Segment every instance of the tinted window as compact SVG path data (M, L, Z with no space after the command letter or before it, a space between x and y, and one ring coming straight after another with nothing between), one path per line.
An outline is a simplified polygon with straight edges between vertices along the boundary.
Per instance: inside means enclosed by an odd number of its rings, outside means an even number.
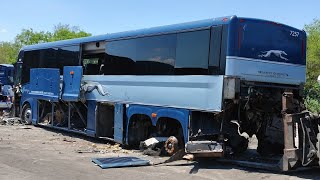
M136 53L136 39L131 39L129 40L124 40L109 42L107 42L106 47L106 55L105 62L103 62L103 74L108 75L127 75L134 74L135 69Z
M220 74L220 59L222 55L221 53L222 49L221 43L222 41L222 26L216 26L211 28L211 41L210 48L209 67L209 74Z
M165 75L174 74L174 67L176 55L176 34L166 35L149 37L141 38L137 39L137 45L136 43L137 48L136 63L135 73L138 74L145 75L143 74L149 75L147 74L154 75Z
M171 34L169 35L165 35L149 37L138 38L134 39L109 42L107 43L106 48L107 57L106 57L104 65L104 74L120 74L155 75L173 74L174 72L175 55L176 41L176 34Z
M21 83L23 84L29 82L30 80L30 69L33 68L39 68L40 60L39 55L40 57L40 52L39 50L36 50L32 51L26 51L24 54L23 63L22 74L23 74Z
M245 20L239 24L239 38L238 47L240 56L244 57L274 61L281 62L306 65L305 56L305 38L304 33L295 29L279 24L269 22L261 21L255 21Z
M143 75L175 75L173 74L189 75L208 74L209 70L208 62L209 58L210 30L200 30L202 31L197 31L174 34L163 35L124 40L109 42L106 45L106 56L104 64L104 74L120 74L124 75L128 74ZM209 63L211 67L215 66L217 70L219 66L220 49L218 47L221 40L221 29L215 37L217 49L215 52L216 56L212 57L213 61Z
M210 34L210 30L204 30L200 31L196 31L183 33L178 34L177 39L176 58L176 62L175 67L178 74L208 74L208 66L209 52Z
M53 48L38 50L30 51L26 51L24 54L23 65L23 69L22 73L27 76L23 76L22 81L22 83L26 83L29 82L30 70L32 68L58 68L60 69L60 73L63 74L63 67L66 66L74 66L79 65L79 46L68 46L70 47Z

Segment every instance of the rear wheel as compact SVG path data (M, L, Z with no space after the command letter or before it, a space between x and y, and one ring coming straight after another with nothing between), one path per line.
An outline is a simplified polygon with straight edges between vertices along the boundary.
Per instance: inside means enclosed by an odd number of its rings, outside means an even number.
M32 122L32 113L31 109L30 104L29 105L28 103L24 105L22 109L21 118L22 123L27 124L31 124Z

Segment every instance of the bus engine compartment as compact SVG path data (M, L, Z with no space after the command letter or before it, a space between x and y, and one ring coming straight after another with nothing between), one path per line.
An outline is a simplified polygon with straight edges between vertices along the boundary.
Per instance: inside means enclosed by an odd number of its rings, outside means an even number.
M204 113L193 113L191 120L192 129L189 143L186 149L194 153L200 157L223 157L227 159L243 159L242 155L247 150L249 141L254 135L258 141L256 151L259 155L251 156L246 156L247 160L254 162L256 157L258 164L264 165L261 159L268 161L274 161L275 168L270 169L280 169L284 171L292 170L298 167L314 166L318 166L319 162L319 116L311 113L305 109L300 86L286 86L258 84L250 82L239 82L239 89L234 99L227 99L224 103L224 111L218 114ZM205 153L200 151L197 147L202 147L193 142L197 141L212 147L206 149ZM213 152L217 150L217 145L211 142L216 142L224 153L213 155L207 152ZM211 143L205 141L210 139ZM254 163L254 167L259 166ZM197 118L199 121L192 120ZM211 129L207 127L216 127Z

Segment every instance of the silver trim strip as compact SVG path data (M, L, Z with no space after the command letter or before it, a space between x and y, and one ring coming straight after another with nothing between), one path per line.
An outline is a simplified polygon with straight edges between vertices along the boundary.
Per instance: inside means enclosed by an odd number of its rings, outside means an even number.
M226 56L227 59L232 59L230 58L242 60L259 62L266 63L271 64L269 63L278 64L284 65L291 66L306 67L306 65L294 64L290 63L278 62L265 60L259 59L249 58L234 56Z

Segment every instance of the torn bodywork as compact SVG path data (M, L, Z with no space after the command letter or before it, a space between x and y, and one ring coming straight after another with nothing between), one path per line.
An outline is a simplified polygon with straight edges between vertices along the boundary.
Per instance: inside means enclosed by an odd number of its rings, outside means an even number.
M239 82L234 81L233 88L226 88L223 111L219 113L192 112L191 119L190 141L186 145L186 152L197 155L202 153L214 157L229 157L240 156L248 148L248 139L256 135L258 142L256 151L260 154L258 159L272 157L279 157L278 165L279 169L285 171L292 170L298 167L305 167L318 165L319 161L320 138L318 126L319 126L319 117L305 110L301 93L301 86L289 86L269 85L246 82ZM237 91L237 84L240 88Z

